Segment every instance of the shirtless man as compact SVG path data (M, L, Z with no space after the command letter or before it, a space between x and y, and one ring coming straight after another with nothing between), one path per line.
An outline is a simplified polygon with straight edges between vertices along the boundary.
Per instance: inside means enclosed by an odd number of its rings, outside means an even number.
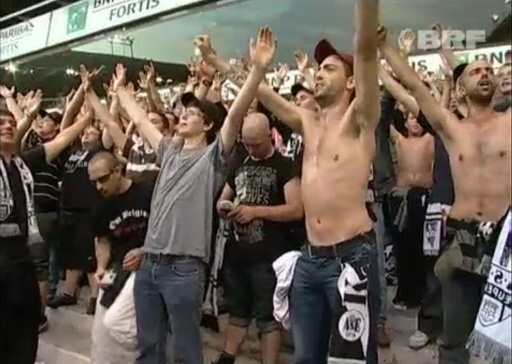
M336 51L327 40L320 41L315 50L315 59L320 66L316 75L315 94L320 110L316 112L300 108L284 99L264 84L260 84L257 97L277 118L304 135L305 150L303 165L302 190L308 240L296 264L292 288L290 310L295 351L295 364L325 363L329 349L331 322L340 318L340 332L334 332L331 342L331 355L376 364L378 360L376 335L379 306L379 281L372 223L365 205L370 169L375 153L375 131L379 118L379 90L377 74L377 52L378 0L356 0L355 57ZM199 36L195 43L201 51L204 59L237 83L236 71L214 54L207 36ZM352 280L341 293L344 299L342 304L337 284L341 273L346 267ZM357 296L356 303L344 295L349 290ZM349 286L360 283L355 291Z
M468 337L472 331L481 300L481 293L485 280L485 269L481 263L486 260L477 253L490 244L478 232L481 222L497 222L504 215L511 202L511 111L500 113L493 112L492 101L495 89L495 79L491 64L484 60L477 60L465 66L458 81L459 89L466 102L469 116L461 122L455 115L437 103L413 70L400 56L398 52L386 43L386 30L382 29L379 39L379 47L382 54L402 82L412 93L429 122L442 139L449 156L454 185L455 199L447 220L447 244L436 265L436 274L441 281L444 316L444 324L439 364L469 363L469 354L465 347ZM467 238L461 241L462 235Z
M421 113L417 116L409 112L406 117L404 134L397 131L394 126L391 126L391 139L395 146L397 155L397 179L395 188L391 191L390 205L394 218L393 231L394 253L395 251L398 285L396 295L393 301L396 308L401 309L419 306L422 297L425 280L425 269L423 255L423 227L426 211L426 202L428 191L432 185L432 170L434 158L434 139L432 135L426 132L418 121L419 118L424 118Z

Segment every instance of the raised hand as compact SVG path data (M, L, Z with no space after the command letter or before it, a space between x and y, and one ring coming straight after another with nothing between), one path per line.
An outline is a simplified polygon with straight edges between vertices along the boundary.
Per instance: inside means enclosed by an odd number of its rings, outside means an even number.
M112 77L113 81L113 87L112 87L114 92L117 92L118 89L126 85L126 69L123 64L119 63L115 66L115 71Z
M15 93L15 88L13 85L10 89L4 86L0 86L0 97L1 95L4 99L13 98Z
M404 29L406 30L402 30L399 36L398 41L398 45L400 50L401 50L407 55L411 53L414 47L413 45L416 38L416 36L415 32L411 29Z
M75 88L71 89L69 93L66 95L65 99L65 103L66 107L70 104L76 92Z
M85 91L87 91L90 89L92 81L103 69L104 67L103 65L98 68L96 68L91 72L90 73L84 65L80 65L79 68L79 75L80 77Z
M30 98L26 100L25 107L25 112L27 116L31 118L35 118L40 109L43 97L43 92L39 89L34 93L32 94Z
M450 32L451 28L443 29L442 25L438 23L431 25L431 29L437 32L441 40L441 48L444 49L453 49L452 44L450 36Z
M215 54L215 52L212 46L211 40L209 36L207 35L199 35L195 38L194 43L195 47L198 49L203 59L205 59Z
M35 92L32 90L25 95L24 96L20 93L17 94L17 101L19 108L25 111L28 100L32 99L34 96Z
M214 68L204 61L202 61L197 64L197 67L199 71L201 77L205 77L210 79L214 77L216 71L215 68Z
M289 71L289 67L288 64L284 63L286 64L280 64L278 69L274 69L275 74L278 81L278 82L282 83L284 80Z
M453 77L453 71L448 62L445 55L446 54L440 53L441 63L440 70L444 76L450 79Z
M251 39L250 46L250 55L251 61L253 66L264 68L268 67L274 56L276 49L276 42L274 38L273 34L271 30L267 25L259 29L258 35L256 40Z
M309 61L308 56L305 52L298 50L294 52L294 57L298 70L303 73L308 69L309 65Z
M222 73L218 72L214 74L214 76L211 88L214 90L220 90L225 80L225 76Z
M132 82L128 82L126 86L126 88L127 92L134 96L138 93L137 92L133 83Z
M423 73L422 81L427 82L425 83L431 84L435 82L436 80L436 74L433 72L427 72Z
M387 40L387 34L388 32L386 27L382 25L379 25L377 29L378 44L381 45L385 44Z

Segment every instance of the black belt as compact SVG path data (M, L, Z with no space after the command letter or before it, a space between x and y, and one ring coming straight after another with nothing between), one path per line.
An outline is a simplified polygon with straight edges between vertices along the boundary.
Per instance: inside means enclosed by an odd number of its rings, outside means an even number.
M145 261L153 262L159 264L170 264L177 261L192 260L200 260L200 258L199 257L184 255L163 254L159 254L147 253L143 256Z
M307 253L311 257L325 257L329 258L338 257L342 257L346 256L351 253L351 249L356 245L368 243L375 240L375 234L373 230L357 235L349 239L337 243L332 245L324 246L312 245L308 242L303 246L302 250Z

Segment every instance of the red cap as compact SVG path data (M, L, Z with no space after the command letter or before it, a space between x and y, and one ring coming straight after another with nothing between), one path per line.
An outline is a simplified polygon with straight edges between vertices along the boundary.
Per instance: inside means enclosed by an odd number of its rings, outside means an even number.
M327 39L323 39L316 45L314 53L314 57L319 66L324 60L330 56L334 55L338 57L345 63L349 65L353 71L354 60L353 56L347 53L341 53L336 50Z

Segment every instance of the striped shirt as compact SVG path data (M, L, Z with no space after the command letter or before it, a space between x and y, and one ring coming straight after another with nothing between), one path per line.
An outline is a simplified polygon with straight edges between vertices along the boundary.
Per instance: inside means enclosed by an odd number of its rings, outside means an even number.
M123 149L123 155L128 161L126 168L126 177L136 182L151 181L155 181L160 170L156 163L156 153L140 137L133 135L132 139L128 139Z
M62 179L62 164L59 158L46 164L36 172L32 172L34 180L34 200L36 212L42 213L55 212L59 211L60 190L59 183ZM46 141L32 130L30 130L25 142L25 150L30 150L42 144Z

